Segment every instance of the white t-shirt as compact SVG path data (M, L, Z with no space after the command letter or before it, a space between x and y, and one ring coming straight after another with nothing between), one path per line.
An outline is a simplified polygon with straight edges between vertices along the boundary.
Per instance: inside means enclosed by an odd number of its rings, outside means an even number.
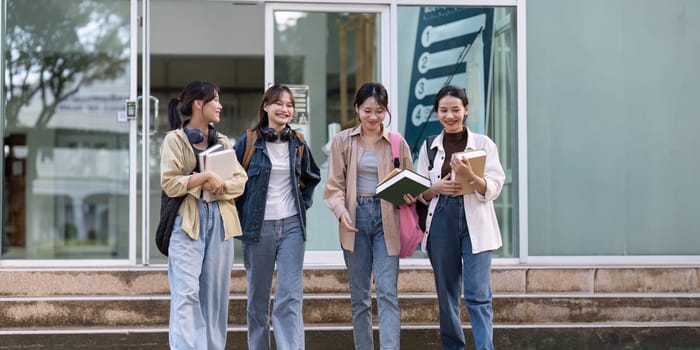
M286 218L297 214L297 209L295 206L294 192L291 187L289 148L288 142L277 143L271 142L266 142L266 146L272 166L267 194L264 220L277 220Z

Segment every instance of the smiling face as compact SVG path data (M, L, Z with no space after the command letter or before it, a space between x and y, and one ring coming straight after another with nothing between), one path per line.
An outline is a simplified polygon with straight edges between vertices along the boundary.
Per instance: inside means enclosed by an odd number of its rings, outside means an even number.
M268 104L265 104L263 108L268 117L268 126L277 130L281 130L290 120L294 112L294 104L293 97L287 92L283 92L279 94L279 99Z
M355 110L359 117L362 129L367 132L378 132L382 130L382 126L387 112L385 108L378 103L374 97L369 97L360 105L355 107Z
M197 102L204 104L201 107L204 120L208 123L218 123L220 120L220 114L222 107L220 102L218 92L213 99L205 103L201 100Z
M461 99L450 95L446 95L439 100L437 108L437 114L442 125L446 133L453 133L462 132L464 120L468 111L468 106L464 105Z

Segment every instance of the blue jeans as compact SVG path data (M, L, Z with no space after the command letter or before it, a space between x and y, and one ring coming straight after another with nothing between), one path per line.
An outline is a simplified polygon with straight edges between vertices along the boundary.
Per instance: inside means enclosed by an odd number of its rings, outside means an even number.
M304 349L305 345L302 309L303 299L303 278L302 274L305 245L303 231L298 215L279 220L267 220L263 222L260 239L257 243L243 243L244 263L247 273L248 290L247 297L248 349L253 350L270 350L270 340L269 309L272 281L276 262L277 268L275 294L272 318L276 348L280 350L291 350Z
M182 229L182 218L177 215L170 241L168 263L168 279L171 293L169 339L171 349L224 350L226 343L230 280L234 255L233 240L224 240L223 226L218 203L206 203L201 200L198 204L198 212L200 224L198 240L192 240Z
M387 251L381 217L380 199L368 197L358 197L355 225L358 230L355 234L354 252L344 251L344 257L348 271L351 296L351 302L353 331L355 350L374 350L371 308L371 274L374 273L378 309L380 346L381 350L388 350L399 349L400 341L400 313L397 292L397 287L399 267L399 255L389 256Z
M476 349L494 349L493 338L492 294L490 286L491 262L491 251L473 254L465 216L463 198L440 195L434 212L429 236L427 249L434 274L438 297L441 340L444 350L465 349L465 340L460 317L460 290L463 284L465 301L470 318Z

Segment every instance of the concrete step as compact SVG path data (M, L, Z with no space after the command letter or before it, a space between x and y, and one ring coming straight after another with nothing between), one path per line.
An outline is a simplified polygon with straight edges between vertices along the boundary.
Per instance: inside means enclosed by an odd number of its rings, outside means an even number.
M579 267L495 266L492 271L492 289L495 294L552 293L700 293L700 267L685 266L673 267ZM88 296L111 295L160 295L169 293L166 266L140 268L90 269L85 268L67 269L0 269L0 297L29 297L83 295ZM305 269L304 274L304 293L348 293L347 273L343 267ZM409 267L401 269L399 277L399 293L435 293L432 270L428 267ZM231 293L244 294L247 286L245 271L238 267L232 271Z
M628 349L658 349L695 350L700 348L700 323L646 323L642 324L628 323L587 323L573 326L569 324L497 325L494 329L494 341L496 349L525 350L536 349L540 350L583 349L609 350ZM167 348L168 339L166 326L154 328L108 328L50 329L17 330L9 329L0 330L0 350L30 349L34 350L53 349L91 350L95 349L116 350L156 350ZM341 327L320 325L305 328L306 350L352 350L352 329L348 326ZM402 326L401 337L401 349L408 350L440 349L438 328L433 325ZM246 350L246 331L244 327L230 327L226 350ZM468 350L474 349L469 328L464 327ZM375 342L378 343L378 333L375 328Z
M595 322L700 322L700 294L644 294L533 294L513 295L503 294L494 296L494 322L504 324L580 323ZM0 298L0 324L4 327L20 328L103 327L156 327L168 324L169 310L169 296L165 295L147 296L105 296L89 297L81 296ZM350 323L351 315L349 294L306 294L304 301L304 319L307 324L333 324L340 325ZM402 324L438 324L437 296L428 294L399 294ZM229 323L234 324L246 324L246 301L244 295L231 295L229 309ZM462 319L468 324L468 315L462 302ZM377 311L375 299L372 306L375 322Z
M495 266L492 272L496 347L503 349L700 349L700 267L690 266L664 267L581 267ZM167 328L169 309L169 295L166 267L151 267L106 269L66 268L54 269L0 268L0 349L161 349L167 346ZM306 324L307 349L352 349L347 273L343 267L304 270L305 297L304 316ZM429 267L408 267L401 270L399 278L399 292L402 311L402 349L440 349L436 299L432 271ZM245 271L238 267L232 271L229 349L245 349ZM463 325L468 325L468 316L462 304ZM376 302L373 316L376 323Z

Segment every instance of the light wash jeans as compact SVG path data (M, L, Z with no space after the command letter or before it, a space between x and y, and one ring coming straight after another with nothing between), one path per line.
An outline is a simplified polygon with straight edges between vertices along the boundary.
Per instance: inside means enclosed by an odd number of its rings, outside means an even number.
M374 272L378 311L380 346L381 350L394 350L400 348L400 313L397 292L397 287L399 267L399 255L389 256L387 251L381 217L380 198L358 197L355 223L358 230L355 234L354 252L344 251L344 256L348 272L351 295L351 303L354 344L356 350L374 350L371 307L371 276Z
M281 350L297 350L305 348L304 327L302 314L303 294L303 278L302 274L305 245L301 224L298 215L279 220L267 220L263 222L259 243L243 242L244 262L247 273L248 290L247 297L248 349L253 350L267 350L271 349L270 340L269 309L272 281L276 262L277 268L275 294L272 318L276 349Z
M177 215L170 241L168 263L168 276L171 293L169 340L171 349L224 350L226 343L230 279L234 255L233 240L224 240L223 225L218 204L199 201L198 206L200 225L198 240L192 240L182 229L182 218Z
M460 317L460 290L463 284L465 301L470 317L475 345L477 350L494 349L493 342L492 294L490 286L491 262L491 251L473 254L464 211L463 196L456 197L440 195L433 216L427 249L434 274L438 298L441 340L445 350L464 350L465 340Z

